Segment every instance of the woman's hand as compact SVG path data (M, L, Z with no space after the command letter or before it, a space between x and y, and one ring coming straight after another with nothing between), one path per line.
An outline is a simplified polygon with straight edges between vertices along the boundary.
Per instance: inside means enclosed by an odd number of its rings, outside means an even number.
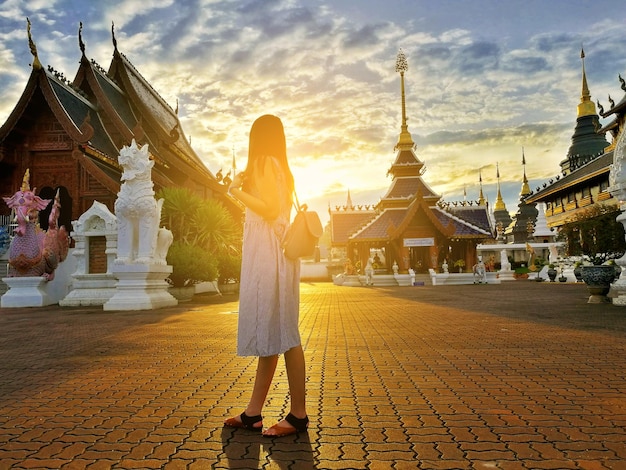
M229 189L239 189L242 187L245 180L245 172L241 172L237 173L234 177L230 185L229 184Z

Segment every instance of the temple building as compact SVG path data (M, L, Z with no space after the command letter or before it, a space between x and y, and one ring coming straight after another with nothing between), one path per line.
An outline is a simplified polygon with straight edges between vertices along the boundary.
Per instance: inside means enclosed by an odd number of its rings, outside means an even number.
M451 265L472 267L476 260L476 244L493 238L494 229L486 200L445 203L439 194L435 193L423 179L424 163L415 155L415 144L408 130L405 99L404 74L408 68L404 53L400 51L397 58L396 71L400 73L401 85L402 119L400 136L396 145L396 157L387 173L393 178L389 189L377 204L354 207L349 196L346 206L330 209L331 244L335 253L355 264L365 266L369 257L380 254L384 264L380 269L390 272L393 265L397 264L399 271L404 272L411 268L418 272L427 272L429 268L438 270L445 259Z
M28 24L28 40L33 59L31 74L19 101L0 130L0 195L13 194L20 186L26 170L30 170L30 185L39 189L37 194L48 199L59 190L62 208L59 223L67 227L98 200L112 211L120 183L121 169L117 161L120 149L135 140L139 145L148 144L150 157L155 163L151 174L156 189L173 186L188 188L204 198L217 198L234 214L242 213L237 204L226 195L226 189L207 168L192 148L182 129L177 110L172 109L119 49L112 26L113 57L107 71L85 55L81 23L78 35L78 42L81 53L79 68L72 82L51 67L43 68ZM0 214L8 214L9 209L2 203ZM44 216L40 223L47 226Z
M560 162L560 173L529 194L526 199L527 203L543 202L546 206L546 219L549 227L558 228L578 213L598 204L618 206L618 201L608 192L610 167L613 162L614 145L623 126L626 113L626 94L617 105L609 96L611 107L606 112L598 102L602 118L615 117L610 123L602 127L588 87L584 63L584 51L581 51L582 69L582 89L580 101L577 108L577 119L575 129L566 158ZM613 143L609 144L605 137L607 131L613 135ZM626 84L620 75L621 88L626 93Z

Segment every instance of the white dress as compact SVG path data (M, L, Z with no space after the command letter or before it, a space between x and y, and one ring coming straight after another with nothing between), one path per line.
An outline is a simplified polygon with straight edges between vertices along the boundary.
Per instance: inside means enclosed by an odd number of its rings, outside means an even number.
M288 194L280 194L281 206L279 218L269 222L248 208L245 213L239 307L237 354L241 356L269 356L283 353L301 343L298 327L300 260L288 260L283 254L281 243L289 223L291 208ZM278 167L279 179L283 175ZM285 187L282 183L278 187Z

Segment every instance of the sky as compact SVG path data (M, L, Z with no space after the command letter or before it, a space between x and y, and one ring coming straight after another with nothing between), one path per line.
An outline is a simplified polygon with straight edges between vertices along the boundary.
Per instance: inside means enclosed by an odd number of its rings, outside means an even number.
M0 124L4 122L17 103L31 71L32 58L27 43L26 18L30 18L40 60L73 80L81 54L78 45L78 28L82 21L86 55L107 69L112 57L111 26L114 22L118 48L174 109L178 105L183 131L210 171L229 170L234 154L238 170L246 166L249 129L256 117L269 113L280 117L285 127L289 159L300 201L319 211L323 221L328 219L328 207L345 204L349 190L354 204L374 204L384 196L392 181L386 172L394 161L402 114L399 74L395 72L395 59L401 48L409 61L405 81L408 128L416 145L416 155L427 167L422 179L446 201L477 200L481 177L484 195L493 207L496 200L497 165L504 202L513 215L517 209L523 176L522 153L531 190L560 172L559 162L566 157L576 122L576 108L581 96L581 47L585 52L585 66L591 96L607 109L609 94L617 103L623 95L617 75L626 76L626 11L621 0L250 0L3 0L0 4Z

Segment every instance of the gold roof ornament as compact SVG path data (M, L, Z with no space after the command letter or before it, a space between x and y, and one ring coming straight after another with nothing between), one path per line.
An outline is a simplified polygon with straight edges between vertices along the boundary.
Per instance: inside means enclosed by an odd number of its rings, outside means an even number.
M34 70L39 70L43 68L41 63L38 57L37 47L32 38L31 31L31 22L27 16L27 31L30 51L34 58L32 66Z
M497 162L497 196L496 201L494 205L494 211L506 210L506 207L501 194L500 181L499 165Z
M577 116L579 117L593 115L597 115L596 110L595 103L591 101L591 97L587 82L586 75L585 66L584 62L585 56L584 49L581 48L581 52L580 56L582 63L582 82L581 101L577 108Z
M480 168L479 171L479 187L480 187L478 204L482 206L484 206L486 203L483 192L482 179L482 173Z
M395 68L396 72L400 73L401 79L401 89L402 111L402 119L401 132L399 136L399 139L395 147L397 149L412 149L415 145L408 130L406 112L405 88L404 83L404 74L408 69L408 63L405 55L402 49L400 47L396 60L396 64Z
M520 196L525 196L531 193L531 191L528 182L525 169L526 163L525 158L524 149L522 146L522 154L523 176L523 182L520 194Z

